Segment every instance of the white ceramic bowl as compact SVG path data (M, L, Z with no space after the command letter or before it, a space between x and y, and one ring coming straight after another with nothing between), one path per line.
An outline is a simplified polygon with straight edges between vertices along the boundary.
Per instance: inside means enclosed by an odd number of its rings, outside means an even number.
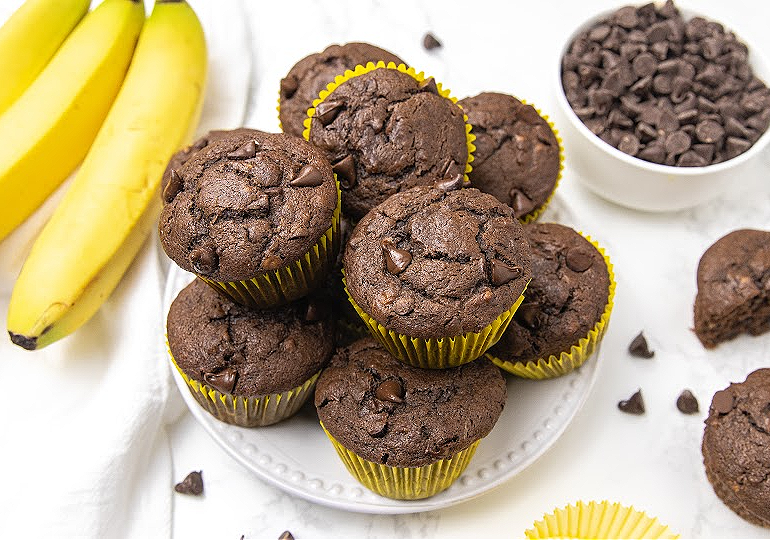
M582 24L569 36L560 52L557 68L555 72L556 93L562 120L558 125L562 132L566 158L582 182L599 196L626 207L648 211L673 211L692 207L716 197L745 182L755 160L770 142L770 128L765 132L750 149L734 158L717 164L701 167L678 167L662 165L642 160L622 152L592 133L573 111L564 93L561 78L561 62L570 45L578 34L612 13L614 9L596 15ZM749 61L756 75L764 81L770 84L770 67L754 45L743 39L737 31L735 35L749 47ZM684 10L680 10L687 21L698 14Z

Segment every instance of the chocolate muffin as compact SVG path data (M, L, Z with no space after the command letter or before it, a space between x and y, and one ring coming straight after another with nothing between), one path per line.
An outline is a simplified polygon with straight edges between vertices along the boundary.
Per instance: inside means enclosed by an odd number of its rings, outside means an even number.
M694 331L704 347L711 348L742 333L757 335L770 330L770 231L743 229L731 232L710 246L700 259L697 272L697 293L694 305Z
M279 116L283 131L288 134L301 137L308 109L312 106L312 102L327 85L347 70L352 70L359 64L364 65L368 62L384 61L385 63L392 62L398 65L404 63L399 57L381 48L365 43L354 42L341 45L331 45L319 53L312 54L302 59L294 65L280 83Z
M187 158L176 156L167 172L168 179L163 192L165 204L160 217L159 236L166 254L185 270L195 273L236 301L259 307L276 305L302 296L319 283L335 259L337 250L338 194L331 166L322 153L302 139L281 134L271 134L249 129L240 129L224 134L218 134Z
M419 498L433 495L429 487L435 485L444 490L463 470L456 471L454 478L435 478L441 471L434 467L431 473L434 477L422 478L420 468L444 460L450 460L465 450L474 451L476 443L490 432L501 414L506 400L506 385L499 369L484 360L447 370L425 370L405 365L396 360L373 339L366 338L338 351L319 379L315 395L315 403L319 418L344 460L353 474L368 487L384 495L399 498ZM355 472L360 459L375 464L371 475L384 474L385 478L378 482ZM409 472L399 473L397 468L409 468ZM384 465L391 470L385 471L376 465ZM465 456L464 468L471 456Z
M610 289L611 281L608 267L600 251L580 234L569 227L554 223L532 223L523 228L531 248L532 272L533 278L526 292L525 298L502 337L488 352L498 365L518 375L526 375L518 371L529 363L564 364L564 373L576 366L570 365L574 359L561 358L562 354L570 355L581 339L588 339L590 333L601 320L610 301Z
M356 221L392 194L419 185L430 185L445 178L462 180L470 157L463 111L450 99L442 96L433 78L420 82L410 74L383 66L352 77L339 85L314 109L309 130L306 135L311 143L324 151L332 163L342 188L342 206L344 214Z
M557 138L548 122L534 108L507 94L486 92L457 102L465 112L476 136L473 167L469 175L471 184L482 191L493 195L502 202L512 207L517 218L523 220L536 217L544 208L555 188L561 169L561 149Z
M770 444L770 369L760 369L750 374L743 383L733 383L714 395L706 421L702 445L702 450L707 477L717 495L729 508L748 521L761 526L770 527L770 454L768 450Z
M208 411L221 420L247 427L274 423L296 412L311 392L318 374L331 357L334 349L334 325L328 314L315 301L305 299L274 310L251 310L232 302L218 294L201 280L197 279L180 292L170 307L167 319L167 332L169 349L177 366L186 379L193 395Z

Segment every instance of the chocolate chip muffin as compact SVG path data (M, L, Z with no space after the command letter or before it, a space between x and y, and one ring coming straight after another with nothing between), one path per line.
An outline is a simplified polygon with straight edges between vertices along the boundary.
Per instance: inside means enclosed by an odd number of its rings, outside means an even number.
M499 366L517 375L534 378L542 378L564 374L578 366L589 356L606 325L609 314L608 310L614 285L607 265L601 252L583 236L569 227L553 223L532 223L523 228L532 251L532 279L526 293L525 298L502 337L489 351L488 355ZM601 321L602 331L596 327Z
M728 388L716 392L712 400L702 442L702 450L706 475L716 494L729 508L748 521L761 526L770 527L770 454L768 450L770 443L770 369L760 369L750 374L743 383L731 383Z
M525 222L535 219L544 209L557 184L561 168L561 149L557 138L551 126L534 108L507 94L486 92L457 102L466 114L476 137L473 166L469 176L472 185L484 192L494 195L497 199L513 208L516 217Z
M476 189L447 190L443 187L420 186L396 194L375 208L360 221L352 233L344 255L344 266L348 292L368 326L395 357L422 367L446 367L473 360L496 341L513 312L531 276L530 251L521 226L508 206ZM438 365L427 359L430 347L451 347L457 348L440 359L448 365ZM409 338L432 342L432 346L414 344ZM470 341L442 339L463 336Z
M704 347L711 348L742 333L757 335L770 330L770 231L743 229L729 233L710 246L700 259L697 272L697 293L694 305L694 331Z
M416 499L430 496L446 488L459 476L474 452L477 442L491 431L502 411L506 400L506 384L498 368L485 360L446 370L425 370L405 365L397 361L373 339L366 338L338 351L319 379L315 395L315 403L319 418L350 472L369 489L387 497ZM444 467L430 467L441 461L446 462Z
M432 77L421 82L411 74L382 66L350 78L335 88L314 110L306 136L311 143L324 151L332 163L341 185L343 213L355 221L361 219L369 210L397 192L419 185L430 185L444 179L463 179L470 157L463 112L452 100L440 94Z
M248 427L272 424L294 414L311 393L318 375L332 355L334 348L334 324L330 317L314 299L306 299L272 310L251 310L226 299L197 278L180 292L170 307L167 319L167 333L170 352L196 400L213 415L226 422Z
M299 298L318 285L335 259L338 248L337 228L339 219L338 192L331 166L323 154L300 138L245 129L240 129L211 137L189 156L177 155L171 160L163 193L165 204L160 217L159 236L166 254L183 269L195 273L235 301L255 307L271 307Z
M284 133L301 137L304 129L303 123L312 104L322 90L339 75L360 65L364 65L368 62L384 61L386 64L393 61L396 65L404 63L399 57L386 50L367 43L354 42L341 45L331 45L319 53L312 54L297 62L280 82L279 117Z

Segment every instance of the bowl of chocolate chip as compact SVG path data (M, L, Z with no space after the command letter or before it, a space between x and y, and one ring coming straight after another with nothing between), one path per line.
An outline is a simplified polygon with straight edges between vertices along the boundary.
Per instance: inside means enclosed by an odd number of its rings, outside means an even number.
M556 97L565 120L560 125L564 134L565 152L580 179L595 193L622 206L648 211L671 211L689 208L740 187L756 158L770 142L770 90L764 82L770 80L770 69L759 53L721 24L700 15L679 9L670 1L657 5L627 6L590 18L569 37L561 53Z

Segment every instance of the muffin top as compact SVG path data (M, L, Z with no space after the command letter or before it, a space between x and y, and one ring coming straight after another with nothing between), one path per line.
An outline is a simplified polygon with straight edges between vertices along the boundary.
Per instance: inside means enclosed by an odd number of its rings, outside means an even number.
M316 109L311 123L309 141L324 151L332 163L341 185L343 212L355 221L359 220L372 208L393 194L417 185L430 185L447 177L462 177L469 157L463 111L448 98L440 96L432 78L420 83L411 76L395 69L379 68L342 82Z
M315 403L320 420L332 436L345 447L368 461L399 467L417 467L453 456L490 432L502 412L506 398L506 384L499 369L486 360L481 359L456 368L440 370L425 370L406 365L393 358L373 338L365 338L337 351L329 366L318 379L315 395Z
M232 281L248 279L265 272L286 266L306 253L332 224L332 217L337 204L337 192L332 168L322 153L302 139L282 134L271 134L249 129L239 129L210 139L185 159L181 156L172 157L171 164L183 163L176 169L169 168L163 193L165 204L160 217L159 236L166 254L185 270L219 281Z
M531 275L529 248L521 227L510 208L491 196L474 189L446 190L439 187L419 186L392 196L369 213L355 227L345 251L344 264L347 287L351 296L364 311L388 329L414 337L439 338L480 331L513 305L524 290Z
M476 136L473 169L469 176L472 185L512 207L517 218L521 218L544 204L555 188L560 168L560 153L558 141L549 124L531 105L527 105L510 95L499 93L482 93L477 96L466 98L458 102L465 112Z
M770 444L770 369L760 369L748 375L744 382L730 384L726 389L715 392L705 424L702 446L705 468L715 491L730 508L749 521L770 528L770 454L768 450Z
M721 238L706 250L700 260L697 272L697 293L694 305L694 328L697 336L705 347L712 348L719 343L733 338L743 332L755 334L770 330L770 321L766 308L770 300L770 231L742 229L733 231Z
M384 61L399 64L404 63L400 58L388 51L367 43L354 42L341 45L331 45L319 53L311 54L295 64L280 82L280 105L279 116L283 130L287 134L301 137L304 130L304 121L312 102L327 85L347 70L352 70L359 64L364 65L368 62Z
M253 397L283 392L301 385L326 365L334 350L334 326L329 317L313 299L304 299L283 307L267 311L251 310L234 303L220 295L203 281L197 279L180 292L170 307L167 319L167 332L169 347L178 366L189 377L226 393L248 397Z
M581 235L569 227L553 223L534 223L523 227L532 251L532 279L526 292L524 300L500 341L489 350L490 354L502 360L523 363L567 351L589 332L600 319L608 303L610 280L607 266L600 252Z

